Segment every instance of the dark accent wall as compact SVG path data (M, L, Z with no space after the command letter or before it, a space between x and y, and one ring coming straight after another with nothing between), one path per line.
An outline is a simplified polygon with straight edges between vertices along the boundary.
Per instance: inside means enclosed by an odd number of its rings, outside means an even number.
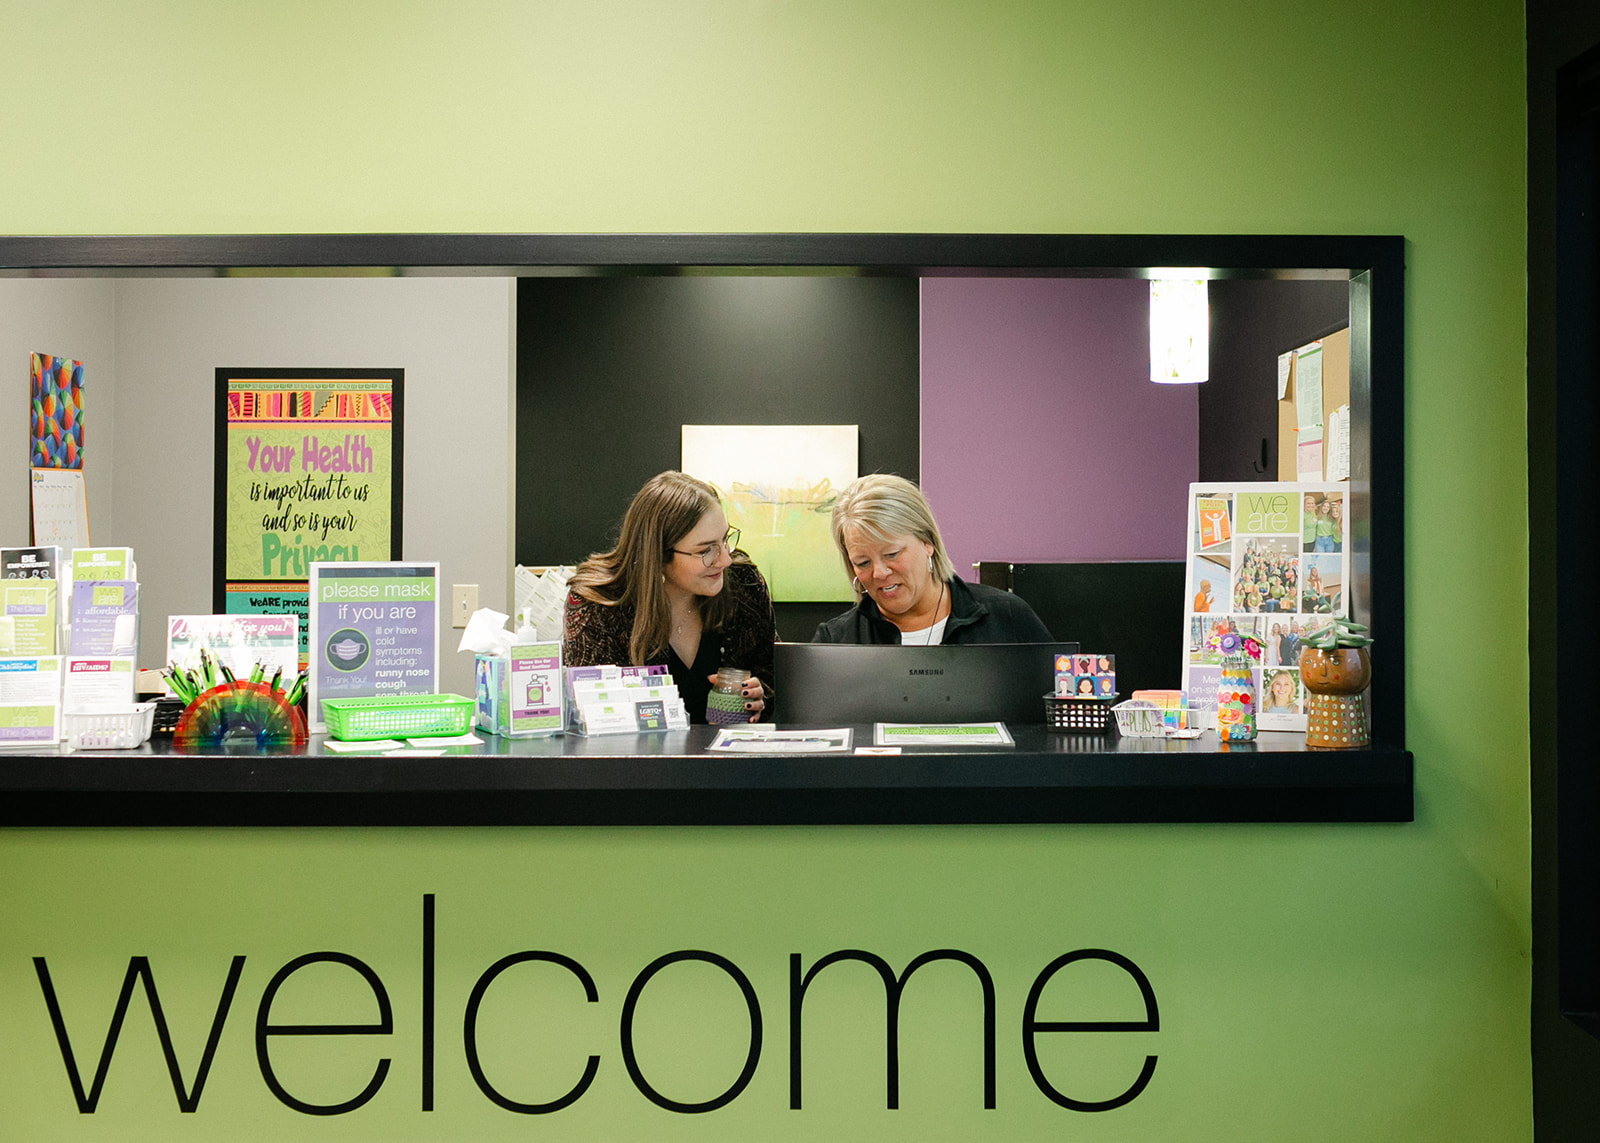
M622 514L637 489L654 474L680 466L682 424L859 424L861 472L890 471L919 480L918 282L910 277L759 276L525 277L518 283L515 559L525 565L572 563L613 545ZM787 639L809 639L817 621L843 611L844 603L778 605L780 632Z
M1199 388L1199 481L1269 481L1277 479L1278 435L1276 383L1276 356L1349 325L1349 284L1343 281L1228 279L1210 282L1210 380ZM1266 444L1267 465L1262 466L1263 440Z
M518 284L516 561L525 564L571 563L613 544L623 510L645 479L680 464L682 423L860 425L860 472L890 471L919 481L923 373L946 409L962 407L966 419L929 425L930 495L962 574L975 559L1062 557L1121 560L1167 556L1161 536L1182 548L1181 530L1150 529L1165 503L1180 514L1186 480L1275 480L1277 450L1276 356L1349 324L1349 285L1343 281L1223 280L1211 282L1211 381L1196 387L1161 387L1148 383L1145 283L1070 279L935 281L934 328L924 329L920 281L913 277L763 276L524 277ZM1119 497L1079 497L1092 515L1098 505L1145 521L1136 541L1103 520L1056 552L1023 550L1027 543L1050 545L1035 521L1047 517L1056 531L1066 528L1058 511L1045 511L1026 496L974 496L978 477L950 473L993 469L998 446L971 423L970 411L1003 391L1014 396L993 406L1047 425L1075 400L1104 400L1098 390L1125 381L1136 424L1127 425L1097 404L1084 415L1091 437L1068 451L1090 473L1127 461L1148 481L1172 483L1171 495L1139 491L1140 514L1125 511L1138 480L1124 479ZM1036 340L1059 356L1064 338L1071 343L1068 361L1091 374L1093 384L1074 385L1060 360L1045 370L1061 392L1044 402L1020 357L962 373L962 365L984 341L972 330L994 326L983 289L1014 293L1005 312L1007 352L1015 357ZM843 603L777 605L780 635L808 640L817 623L843 610ZM994 521L1002 518L1022 541L965 552L959 539ZM1198 428L1157 427L1160 405L1197 401ZM1126 379L1105 363L1126 355L1124 343L1134 344L1139 365ZM1181 461L1197 439L1199 466L1180 475L1160 466ZM1125 296L1131 305L1113 321L1094 307ZM1113 460L1086 464L1083 455L1103 437ZM1049 503L1058 481L1034 480ZM964 321L967 335L952 342L948 334ZM1259 471L1263 439L1267 442L1268 472Z
M1600 319L1593 302L1600 285L1600 252L1595 239L1600 187L1600 6L1563 0L1532 0L1527 5L1528 95L1528 345L1530 782L1533 964L1530 1025L1535 1139L1540 1143L1575 1143L1600 1138L1600 1039L1562 1014L1562 1000L1594 1009L1595 972L1596 806L1591 739L1583 718L1573 719L1567 695L1591 693L1596 681L1593 529L1569 526L1591 510L1596 487L1596 344L1600 342ZM1562 997L1562 956L1586 960L1580 969ZM1579 888L1588 890L1589 900L1563 917L1563 906L1572 907ZM1586 789L1573 789L1572 776L1585 779ZM1574 369L1586 356L1587 373Z

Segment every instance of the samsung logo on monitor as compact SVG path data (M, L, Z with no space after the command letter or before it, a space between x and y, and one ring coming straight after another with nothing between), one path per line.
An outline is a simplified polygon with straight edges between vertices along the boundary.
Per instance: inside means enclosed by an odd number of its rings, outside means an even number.
M933 676L942 675L946 672L941 668L911 668L908 673L913 676Z

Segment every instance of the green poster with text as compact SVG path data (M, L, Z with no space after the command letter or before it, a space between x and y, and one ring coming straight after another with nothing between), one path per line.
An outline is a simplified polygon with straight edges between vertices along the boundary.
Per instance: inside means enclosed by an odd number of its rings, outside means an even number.
M389 560L400 556L400 406L403 370L217 370L218 393L215 611L222 613L279 612L288 596L299 602L304 640L304 595L311 562Z

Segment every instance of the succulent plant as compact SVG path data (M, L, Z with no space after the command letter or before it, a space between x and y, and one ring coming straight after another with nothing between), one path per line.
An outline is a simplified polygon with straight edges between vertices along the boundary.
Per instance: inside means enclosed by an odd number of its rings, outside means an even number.
M1364 625L1342 617L1332 617L1329 626L1315 634L1304 639L1302 644L1318 650L1329 651L1339 648L1358 648L1370 646L1374 640L1364 633L1369 629Z

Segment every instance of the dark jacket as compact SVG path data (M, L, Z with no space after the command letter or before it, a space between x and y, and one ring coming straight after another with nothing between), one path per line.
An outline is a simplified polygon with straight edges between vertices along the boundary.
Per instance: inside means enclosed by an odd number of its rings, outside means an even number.
M1053 642L1052 636L1027 603L1012 593L955 577L948 581L951 608L942 639L943 644L1012 643ZM819 625L812 642L864 644L897 644L901 642L899 629L883 617L870 597L864 596L852 609Z
M773 644L777 638L772 604L766 583L754 564L739 561L726 568L724 589L735 606L721 629L704 632L701 641L713 641L718 650L718 665L740 666L751 671L771 691L773 687ZM627 664L635 611L632 606L596 604L569 591L564 614L563 665L568 667L604 664ZM678 684L690 710L691 721L704 721L704 693L708 684L703 680L679 679ZM699 694L699 711L687 700L691 694ZM771 703L761 717L770 722L773 710ZM665 649L655 661L667 662Z

